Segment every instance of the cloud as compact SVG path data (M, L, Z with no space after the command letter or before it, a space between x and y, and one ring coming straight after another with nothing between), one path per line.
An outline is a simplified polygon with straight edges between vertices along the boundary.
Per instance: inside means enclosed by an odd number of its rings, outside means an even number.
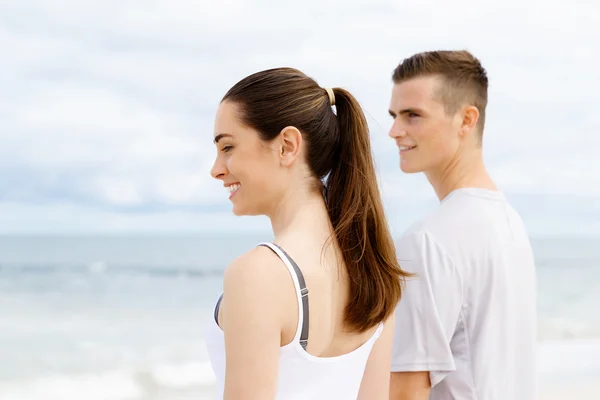
M591 210L591 200L580 204L578 198L600 199L600 163L592 151L600 145L599 126L592 107L600 87L594 69L600 59L594 37L600 14L600 6L592 1L531 3L513 0L492 7L475 1L444 3L429 1L306 1L300 6L280 2L229 0L220 2L167 0L117 2L79 1L6 0L0 4L0 50L5 56L0 66L0 210L5 226L47 229L52 214L64 217L63 226L76 226L88 217L109 229L151 226L156 228L212 226L217 222L207 215L229 209L222 187L208 176L215 150L211 141L213 118L221 96L237 80L260 69L285 65L300 68L324 86L346 87L361 101L368 116L385 202L397 217L404 209L420 214L436 201L423 176L405 176L398 171L397 150L387 135L391 69L403 58L417 51L440 48L468 48L482 60L490 76L490 99L485 137L486 160L499 185L509 193L540 199L559 195ZM522 207L524 213L535 213L535 205ZM171 211L188 217L171 217ZM219 213L220 221L230 221Z

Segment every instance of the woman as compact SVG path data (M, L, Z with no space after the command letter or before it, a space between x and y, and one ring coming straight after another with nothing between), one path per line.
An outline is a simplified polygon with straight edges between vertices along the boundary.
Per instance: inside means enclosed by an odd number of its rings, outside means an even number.
M323 89L314 80L292 68L278 68L255 73L238 82L223 98L216 115L214 139L218 151L211 175L225 184L236 215L267 215L272 225L275 243L262 243L234 261L225 271L223 295L219 298L206 340L221 394L225 400L354 399L388 399L389 377L394 309L401 296L401 282L405 274L399 267L379 194L365 116L355 98L343 88Z

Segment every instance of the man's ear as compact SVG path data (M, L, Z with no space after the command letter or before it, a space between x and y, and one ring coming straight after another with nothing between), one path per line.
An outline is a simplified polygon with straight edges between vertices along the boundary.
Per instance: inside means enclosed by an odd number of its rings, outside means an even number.
M288 126L282 130L279 136L279 145L278 150L281 164L285 166L293 165L292 164L299 156L303 140L301 132L296 127Z
M479 110L474 106L470 105L463 108L461 115L462 119L461 123L460 132L461 136L465 136L469 134L476 129L477 124L479 117Z

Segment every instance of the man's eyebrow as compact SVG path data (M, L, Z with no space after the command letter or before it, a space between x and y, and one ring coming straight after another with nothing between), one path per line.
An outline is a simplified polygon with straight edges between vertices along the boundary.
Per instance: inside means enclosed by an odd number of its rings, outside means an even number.
M387 110L392 118L395 118L401 115L412 114L416 114L422 116L426 115L425 111L419 108L415 108L414 107L410 108L401 109L398 113L396 113L390 109L391 110Z
M216 135L214 139L214 143L217 144L222 138L227 137L234 137L230 134L226 133L221 133L217 135Z
M411 113L422 114L424 114L423 110L422 110L418 108L404 108L406 109L401 109L397 114L393 111L391 109L389 110L388 111L391 117L392 116L394 118L398 116L399 115L403 115Z
M408 108L400 110L399 114L402 115L410 113L423 114L423 110L416 108Z

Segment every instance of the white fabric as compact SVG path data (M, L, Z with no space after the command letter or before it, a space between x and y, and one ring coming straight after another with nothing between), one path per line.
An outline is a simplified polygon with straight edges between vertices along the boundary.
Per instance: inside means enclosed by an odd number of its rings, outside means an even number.
M277 395L275 400L353 400L357 398L362 378L371 349L383 330L383 324L380 324L377 330L362 346L351 352L340 356L323 358L314 356L305 351L299 343L302 323L302 315L300 311L296 336L292 342L280 348L280 352ZM205 339L213 370L217 379L218 392L217 399L222 399L223 395L226 365L224 333L211 317ZM303 310L298 279L292 266L282 252L276 247L269 243L265 243L278 254L288 269L293 279L299 306L299 310Z
M454 191L442 201L439 208L423 220L412 226L398 241L398 255L402 268L419 276L408 279L406 288L396 310L396 320L391 371L430 371L431 391L430 400L537 400L536 345L536 281L534 260L528 236L522 220L500 192L469 188Z

